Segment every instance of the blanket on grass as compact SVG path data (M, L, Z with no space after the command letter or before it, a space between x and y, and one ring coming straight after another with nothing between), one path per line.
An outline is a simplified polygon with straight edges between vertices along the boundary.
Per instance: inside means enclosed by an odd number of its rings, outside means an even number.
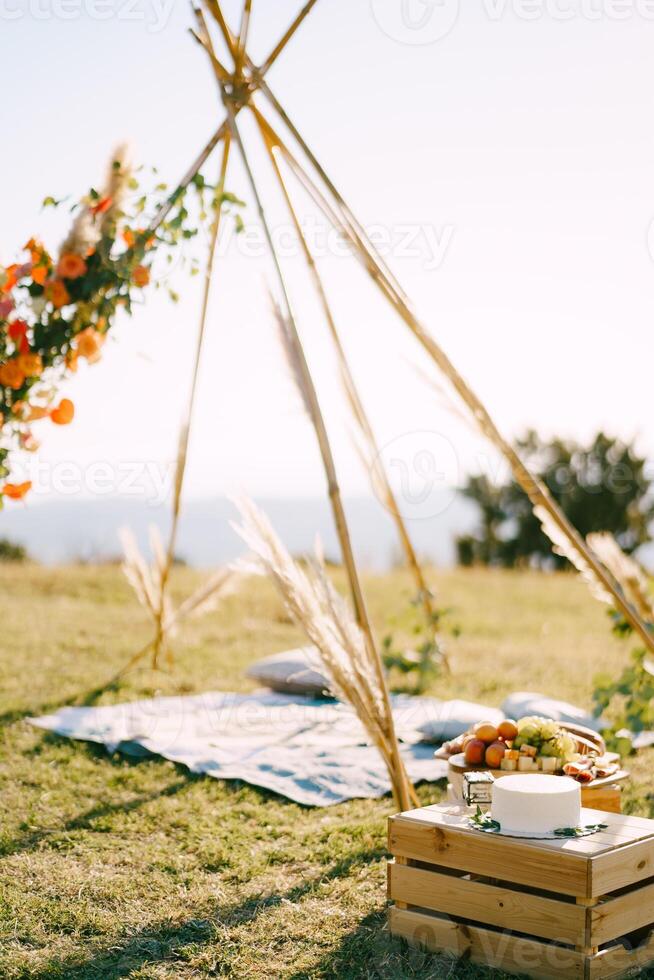
M194 696L161 698L101 707L66 707L53 714L29 721L35 726L66 737L102 744L109 751L136 755L155 754L188 767L193 773L202 773L215 778L240 780L275 792L301 805L326 806L355 798L379 798L391 790L384 764L350 706L336 702L265 692L248 695L212 692ZM420 743L420 726L431 720L439 702L434 699L397 696L393 699L394 715L408 773L414 782L439 780L447 775L447 763L434 758L434 745Z
M350 706L336 701L264 691L247 695L214 691L193 696L161 698L101 707L66 707L50 715L29 720L35 726L66 737L103 744L108 751L136 755L157 755L214 778L240 780L275 792L301 805L326 806L356 798L380 798L391 790L384 764ZM520 692L506 699L501 711L464 701L443 701L428 697L393 696L393 709L401 750L410 777L414 782L435 781L447 776L447 761L434 759L434 745L462 733L477 720L538 714L597 727L597 721L575 706L546 699L544 695ZM633 739L635 749L654 744L654 732L642 732Z

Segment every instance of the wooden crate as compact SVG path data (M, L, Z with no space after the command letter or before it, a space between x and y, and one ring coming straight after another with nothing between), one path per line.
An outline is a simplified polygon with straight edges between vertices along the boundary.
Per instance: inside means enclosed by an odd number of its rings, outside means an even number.
M654 821L584 809L583 823L607 823L607 829L587 838L544 841L517 839L482 833L467 826L471 810L457 806L437 805L397 815L389 821L389 849L394 857L388 868L388 896L394 903L390 910L391 933L433 951L443 951L508 972L540 978L577 978L581 980L603 980L636 975L646 966L654 963Z

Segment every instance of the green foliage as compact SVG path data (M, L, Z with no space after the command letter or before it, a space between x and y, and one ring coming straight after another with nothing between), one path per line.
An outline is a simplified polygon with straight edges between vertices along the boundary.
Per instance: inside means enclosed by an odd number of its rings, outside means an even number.
M619 751L631 750L631 743L622 733L624 729L634 732L654 729L654 666L644 650L638 648L631 653L630 663L616 680L605 673L595 679L594 703L598 715L610 709L613 715L614 723L608 734L611 744Z
M611 531L627 555L651 539L649 527L654 517L654 499L651 480L646 471L647 461L638 455L633 447L599 432L588 447L561 439L543 441L532 431L516 443L517 450L532 471L541 477L572 523L583 536L596 531ZM476 534L458 538L457 545L460 564L469 566L475 564L514 567L524 565L564 568L567 560L553 554L550 541L543 534L530 502L521 488L512 480L502 484L494 484L484 475L470 477L463 493L479 505L482 521Z
M29 558L26 547L12 542L6 538L0 538L0 562L9 563L25 563Z
M418 594L411 600L409 630L414 640L409 648L403 647L397 642L394 632L385 635L382 641L382 658L385 666L391 675L391 688L396 691L422 693L438 678L442 671L445 654L442 637L440 633L444 619L448 616L450 609L435 609L427 623L423 603L424 595ZM394 683L393 673L402 677L401 683ZM451 635L459 636L458 627L451 627ZM435 596L430 591L429 598L433 600Z

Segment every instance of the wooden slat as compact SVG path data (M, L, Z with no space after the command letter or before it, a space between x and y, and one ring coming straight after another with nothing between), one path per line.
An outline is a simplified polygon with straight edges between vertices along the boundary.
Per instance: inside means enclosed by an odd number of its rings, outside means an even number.
M611 850L615 845L610 830L620 827L619 834L624 836L626 842L637 837L637 833L625 830L622 824L615 824L616 820L623 822L626 818L621 815L583 808L582 813L582 823L587 824L605 823L609 825L609 837L602 836L604 832L584 838L550 839L522 839L520 843L545 852L555 852L564 851L581 855L592 855ZM471 810L465 806L440 804L397 815L411 821L446 827L466 835L472 840L478 840L479 832L469 826ZM650 834L654 823L650 821Z
M494 931L476 926L465 925L424 913L392 908L389 915L391 932L411 943L422 946L431 951L447 952L493 968L513 973L550 980L584 980L586 957L571 949L511 935L506 931Z
M589 886L591 897L599 896L654 876L654 836L621 846L592 858L590 864Z
M570 845L579 845L584 841L540 842L557 845L552 849L533 846L534 842L528 842L470 831L464 832L459 829L434 822L426 822L400 815L389 820L389 849L392 854L444 867L455 868L493 878L497 878L572 896L589 897L588 873L589 855Z
M586 945L590 910L570 903L454 876L402 865L389 864L389 897L397 902L443 913L572 945Z
M390 900L393 898L391 891L391 875L390 871L391 865L390 861L388 865L387 882L387 896ZM410 863L409 859L399 856L393 860L395 864L409 867ZM407 904L403 903L399 898L395 899L397 908L405 908Z
M629 950L622 946L614 947L601 951L589 960L588 971L588 980L614 980L629 976L637 976L640 971L654 963L654 933L651 934L648 942L633 950Z
M621 814L617 815L611 815L608 820L612 826L621 826L631 828L635 836L650 836L654 834L654 821L650 819L626 814Z
M610 897L604 902L591 910L591 945L601 945L607 942L654 923L654 882L616 897Z

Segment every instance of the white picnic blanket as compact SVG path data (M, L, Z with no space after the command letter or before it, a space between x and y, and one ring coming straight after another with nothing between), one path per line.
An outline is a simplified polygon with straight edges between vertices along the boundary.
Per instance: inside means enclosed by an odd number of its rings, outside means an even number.
M131 754L155 754L215 778L240 780L273 791L303 805L325 806L356 798L378 798L391 790L385 766L350 706L341 703L266 692L249 695L220 692L211 692L193 696L160 698L100 707L67 707L45 717L29 720L35 726L67 737L103 744L109 752L119 751ZM395 720L409 777L415 782L437 780L446 776L448 763L434 759L434 745L420 744L419 728L434 717L443 704L435 699L395 696L393 702Z

